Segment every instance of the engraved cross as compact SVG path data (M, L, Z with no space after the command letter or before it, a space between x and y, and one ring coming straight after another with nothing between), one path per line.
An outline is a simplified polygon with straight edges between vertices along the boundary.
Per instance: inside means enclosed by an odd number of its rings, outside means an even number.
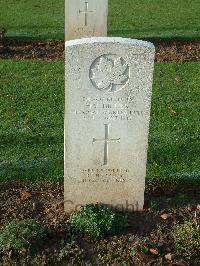
M120 138L116 139L111 139L109 138L109 134L110 124L104 124L105 126L105 138L103 139L97 139L93 138L93 145L96 142L102 142L103 140L104 144L104 165L108 165L108 156L109 158L108 154L109 155L108 151L109 153L109 146L108 148L109 143L113 142L117 142L120 143Z
M88 15L89 13L93 13L95 11L89 11L89 3L87 2L85 2L85 10L83 11L79 10L79 14L81 14L81 13L85 15L85 26L88 26Z

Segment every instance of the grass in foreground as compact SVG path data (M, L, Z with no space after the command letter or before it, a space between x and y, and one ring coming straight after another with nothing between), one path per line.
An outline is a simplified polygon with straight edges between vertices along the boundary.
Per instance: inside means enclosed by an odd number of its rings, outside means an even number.
M117 223L117 213L113 210L98 208L88 205L81 209L70 217L63 214L63 210L59 209L54 197L52 198L45 194L46 201L41 200L45 197L40 194L37 198L43 208L37 210L37 220L23 218L27 215L27 211L18 209L28 202L30 203L35 199L31 196L26 200L18 198L18 208L14 209L12 213L21 220L9 222L0 229L0 263L7 265L62 265L66 264L75 265L134 265L138 266L145 265L199 265L200 259L199 255L200 249L199 205L196 205L195 200L189 199L186 202L180 201L178 206L174 205L173 200L166 197L164 201L167 202L168 208L154 210L150 208L146 209L142 212L126 213L128 219L120 219L120 224ZM13 199L13 190L9 190L2 198L1 205L8 206L6 199L10 197ZM10 211L7 207L3 214L4 217L3 222L11 218ZM81 234L77 231L74 231L70 221L79 229L86 234ZM30 208L29 213L30 217L35 217L36 213ZM121 231L111 233L110 229L116 229L116 227ZM109 233L109 237L105 237L104 233ZM100 238L97 232L103 233ZM17 203L12 201L13 206ZM160 203L160 199L156 200Z
M199 38L200 26L199 14L200 10L199 0L172 0L168 1L164 0L122 0L113 0L109 2L108 36L116 36L138 38L188 38ZM25 0L16 0L0 0L0 8L1 12L0 21L0 25L5 26L8 30L8 36L17 36L47 39L64 39L64 1L42 0Z
M123 213L117 212L113 210L108 207L98 204L88 204L88 205L81 207L76 213L72 214L70 218L70 222L74 229L79 232L84 234L88 234L91 237L95 239L111 234L122 232L122 230L126 228L128 224L128 220L126 215Z
M3 226L0 231L0 253L4 253L6 255L10 254L10 257L13 252L19 251L17 252L23 252L23 250L29 250L33 245L34 244L41 244L43 239L47 234L47 229L40 225L36 220L30 219L24 219L26 220L16 221L12 221L12 222L8 224Z
M63 176L63 147L64 81L64 62L1 61L0 66L1 79L0 80L0 119L1 123L0 132L0 181L18 179L36 180L45 179L62 180ZM171 62L173 63L162 63L156 64L155 68L152 109L149 142L147 173L148 179L169 180L172 178L178 178L182 179L186 178L199 180L200 172L200 163L198 139L199 139L199 69L199 62L181 63Z

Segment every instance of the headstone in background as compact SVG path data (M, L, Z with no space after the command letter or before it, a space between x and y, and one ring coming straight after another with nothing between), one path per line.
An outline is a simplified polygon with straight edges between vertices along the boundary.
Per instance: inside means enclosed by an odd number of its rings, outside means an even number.
M108 5L108 0L65 0L65 40L70 40L77 39L85 37L100 36L107 36L107 27Z
M119 38L105 38L90 38L66 42L66 73L65 126L65 211L70 212L75 210L78 206L97 202L110 205L117 208L124 208L138 210L143 209L146 168L148 137L151 101L152 79L155 49L151 43L135 40Z

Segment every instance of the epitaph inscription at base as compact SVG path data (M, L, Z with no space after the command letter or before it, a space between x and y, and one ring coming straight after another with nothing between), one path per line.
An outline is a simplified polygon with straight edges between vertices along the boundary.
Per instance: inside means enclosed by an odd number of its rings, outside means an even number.
M66 77L65 100L65 211L70 212L85 204L98 202L122 209L139 210L143 209L145 183L148 137L150 114L153 68L155 50L153 44L141 41L119 38L91 38L66 42Z
M86 37L99 36L107 36L107 27L108 5L108 0L65 0L65 40L70 40L82 38Z

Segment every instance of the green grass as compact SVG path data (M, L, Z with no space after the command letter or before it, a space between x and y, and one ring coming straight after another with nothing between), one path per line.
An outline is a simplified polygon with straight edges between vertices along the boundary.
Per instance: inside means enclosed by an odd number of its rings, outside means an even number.
M87 204L79 209L79 210L71 215L69 221L73 229L78 232L85 234L93 238L93 239L97 239L103 237L107 235L114 234L121 232L128 226L128 216L123 213L118 212L106 206L98 204Z
M109 10L110 10L109 21L109 35L114 36L137 38L145 38L149 39L160 38L184 38L188 39L193 38L199 38L200 22L199 17L200 5L198 0L159 0L111 0Z
M64 97L64 62L52 62L12 61L6 60L0 62L0 71L1 75L0 84L0 176L0 180L12 180L16 178L32 180L47 179L62 180L63 176L63 129ZM156 63L155 70L154 83L148 158L148 168L147 175L148 179L159 178L169 179L175 177L200 177L199 124L199 84L200 80L199 69L200 62L181 63L174 62L170 63ZM173 109L178 114L174 117L168 108Z
M186 39L199 38L200 26L200 22L199 18L200 8L199 0L168 0L170 1L162 0L109 0L108 36L116 36L136 38L145 38L149 39L156 38L184 38ZM30 37L44 39L64 39L64 0L55 1L51 0L0 0L0 9L1 13L0 20L0 25L4 25L8 30L8 36Z
M0 119L1 123L0 134L0 179L11 178L26 178L31 180L35 178L47 178L51 177L58 178L62 178L63 174L63 135L64 77L64 63L60 62L51 63L26 61L22 62L6 61L1 61L0 66L1 79L0 82Z
M182 224L178 224L174 226L174 228L172 232L174 240L176 250L179 255L183 255L188 258L191 258L195 253L199 255L200 249L200 225L198 219L193 218L193 221L186 221Z
M155 70L153 92L152 107L150 131L148 161L148 169L147 176L150 178L164 178L168 179L172 177L200 178L200 168L199 123L199 104L200 100L199 89L200 76L199 70L200 62L182 63L173 62L169 63L162 63L156 64ZM177 112L175 117L172 112Z
M8 31L8 37L25 37L29 38L50 39L64 39L64 0L8 0L0 0L0 13L1 11L0 20L0 25L3 25Z
M38 246L38 245L43 243L43 238L46 237L46 236L48 232L46 228L39 224L36 220L32 219L25 219L23 220L18 221L13 220L12 222L1 227L0 232L0 252L1 252L5 255L9 255L10 253L10 256L13 251L18 251L20 254L20 251L25 250L30 250L34 244Z

